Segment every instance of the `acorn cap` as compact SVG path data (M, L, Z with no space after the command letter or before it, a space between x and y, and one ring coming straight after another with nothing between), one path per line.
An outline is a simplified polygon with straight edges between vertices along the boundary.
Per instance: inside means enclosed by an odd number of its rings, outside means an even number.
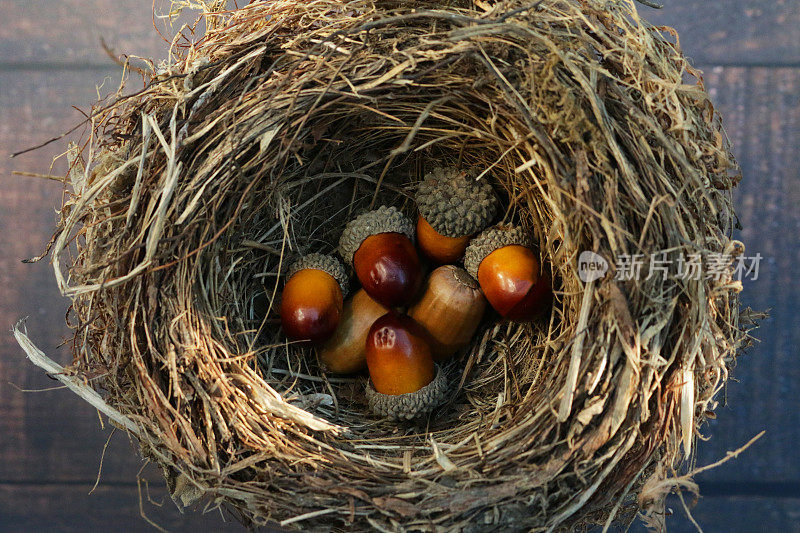
M460 171L454 168L434 168L419 185L415 199L421 216L427 221L436 232L444 236L454 238L474 234L488 226L496 216L498 201L488 180L476 180L474 172Z
M427 385L415 392L397 395L388 395L377 392L369 380L366 386L366 395L370 409L375 414L397 420L410 420L419 416L423 416L429 413L435 408L444 403L448 396L448 382L445 374L437 364L436 366L436 374L433 380Z
M412 222L404 215L394 207L382 206L376 210L364 213L347 223L339 241L339 252L347 265L352 265L354 255L365 239L373 235L384 233L398 233L406 235L413 243L414 239L414 227Z
M505 246L514 245L519 245L527 247L531 247L533 243L533 239L522 227L516 226L495 226L485 230L473 239L470 243L465 252L464 263L465 268L470 275L477 279L478 275L478 269L484 258L496 250Z
M297 259L289 268L286 274L286 280L290 279L293 275L301 270L308 269L314 269L324 271L333 277L339 283L343 297L346 297L348 292L349 279L344 266L340 260L332 255L316 253L311 253Z

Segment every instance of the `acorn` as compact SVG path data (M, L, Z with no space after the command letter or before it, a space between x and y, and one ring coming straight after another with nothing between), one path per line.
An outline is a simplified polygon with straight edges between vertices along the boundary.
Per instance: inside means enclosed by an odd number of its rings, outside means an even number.
M327 339L336 331L342 312L344 296L347 292L347 275L344 267L338 259L330 255L313 253L302 257L291 265L287 273L287 281L283 290L280 308L281 322L284 332L288 338L295 340L309 340L315 344Z
M413 223L394 207L383 206L378 209L361 215L347 224L340 238L339 250L346 263L352 265L357 277L366 292L376 301L389 307L406 306L418 292L422 279L422 266L413 242L414 236Z
M453 265L445 265L434 270L427 279L421 299L410 308L408 314L428 332L432 340L432 351L434 359L438 361L446 359L465 346L469 344L485 312L486 300L477 281L463 269Z
M370 377L366 391L369 407L377 414L397 419L410 419L428 413L446 400L447 388L446 378L433 361L428 335L424 329L410 317L393 311L379 318L370 328L366 342L366 359Z
M549 305L552 298L551 278L547 272L542 273L537 255L532 249L532 241L521 227L494 227L484 231L471 242L465 253L464 265L467 271L477 279L487 299L494 309L503 317L518 322L528 322L540 315Z
M487 227L496 216L498 201L488 180L476 180L474 172L462 171L452 168L435 168L432 172L427 174L418 187L415 198L419 212L417 223L417 238L419 247L423 254L437 264L455 263L462 258L472 236Z
M344 374L358 372L366 366L365 351L367 335L374 322L390 310L373 300L363 289L359 289L350 299L345 302L339 325L334 334L317 352L326 370L330 372Z

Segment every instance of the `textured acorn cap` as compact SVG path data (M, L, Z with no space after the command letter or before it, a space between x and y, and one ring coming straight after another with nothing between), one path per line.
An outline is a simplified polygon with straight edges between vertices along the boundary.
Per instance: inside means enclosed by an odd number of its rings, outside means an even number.
M437 364L435 378L426 386L415 392L397 395L388 395L377 392L369 380L366 386L366 394L369 407L373 413L396 420L409 420L427 414L446 401L448 394L448 382L445 374Z
M502 247L512 245L519 245L529 247L533 245L533 240L529 234L521 227L517 226L495 226L484 231L474 238L470 243L465 252L464 261L465 268L470 275L477 279L478 275L478 269L484 258L496 250Z
M311 253L297 259L287 270L286 280L290 279L293 275L301 270L308 269L315 269L324 271L333 277L339 284L344 298L347 297L349 281L345 267L339 259L332 255L316 253Z
M381 206L380 208L362 214L347 224L340 238L339 245L339 253L348 265L352 265L354 255L365 239L373 235L384 233L398 233L406 235L410 240L414 241L414 227L412 222L404 215L394 207Z
M460 171L454 168L435 168L432 172L428 173L419 185L415 199L421 216L427 221L436 232L444 236L454 238L473 234L483 229L491 223L497 214L498 201L488 180L476 180L474 172Z

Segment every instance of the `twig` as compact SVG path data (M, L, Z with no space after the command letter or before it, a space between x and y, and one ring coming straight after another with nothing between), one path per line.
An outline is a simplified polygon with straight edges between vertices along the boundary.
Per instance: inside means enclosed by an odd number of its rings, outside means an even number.
M24 324L20 322L13 327L14 337L25 352L29 360L35 365L44 370L50 375L61 382L73 392L119 425L138 437L142 437L140 430L131 420L105 402L99 394L76 377L66 374L64 368L49 358L31 342L28 336L20 329Z

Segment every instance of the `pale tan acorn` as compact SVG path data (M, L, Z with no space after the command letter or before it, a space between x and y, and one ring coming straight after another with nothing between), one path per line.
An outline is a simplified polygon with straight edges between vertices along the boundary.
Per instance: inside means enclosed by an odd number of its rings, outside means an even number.
M486 300L477 281L463 269L453 265L445 265L434 270L426 281L421 298L409 310L408 315L428 331L431 337L432 352L435 360L440 361L447 359L459 350L470 343L483 317L486 307Z
M345 302L338 327L334 334L318 351L318 355L326 370L333 373L344 374L358 372L366 367L365 348L368 331L376 320L387 313L389 309L371 298L363 289L359 289L350 299Z

